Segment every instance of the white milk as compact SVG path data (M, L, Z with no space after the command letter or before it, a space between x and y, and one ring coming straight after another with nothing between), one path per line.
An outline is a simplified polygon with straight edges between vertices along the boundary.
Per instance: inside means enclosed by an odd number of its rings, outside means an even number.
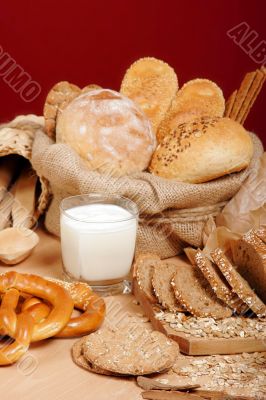
M129 273L134 254L137 228L137 219L125 209L119 206L110 204L89 204L71 208L61 214L61 243L63 263L66 271L75 278L90 281L112 280L123 278Z

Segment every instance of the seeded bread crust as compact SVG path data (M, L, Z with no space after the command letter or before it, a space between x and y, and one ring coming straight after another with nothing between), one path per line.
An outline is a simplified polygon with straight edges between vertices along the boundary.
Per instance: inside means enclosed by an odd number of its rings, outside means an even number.
M229 317L232 315L232 310L226 306L218 299L205 277L197 267L190 265L180 265L177 272L174 276L171 282L174 289L174 293L181 305L193 315L199 317L211 317L217 319Z
M261 228L258 229L254 231L255 235L266 244L266 228L261 227Z
M266 306L255 293L252 289L248 283L237 271L230 262L221 249L217 248L211 254L212 258L232 288L233 292L237 294L249 307L258 317L266 317Z
M96 367L116 374L131 375L142 375L165 371L172 367L179 353L179 348L177 343L168 338L162 333L148 329L140 324L129 324L126 328L114 330L108 327L102 328L96 332L89 335L83 346L83 353L85 358Z
M241 314L245 313L248 309L247 305L234 293L233 294L232 289L220 271L218 267L211 262L199 249L195 256L196 265L201 271L211 286L217 297L237 313Z
M133 273L137 280L138 285L145 294L151 303L156 303L157 299L155 296L152 284L152 276L154 268L157 268L161 260L158 256L152 254L146 253L148 254L141 254L137 257L133 267Z
M266 245L260 238L264 238L264 231L260 230L254 231L252 230L247 233L240 239L232 243L231 248L232 248L233 260L236 266L239 273L248 281L251 286L255 290L257 294L264 302L266 305Z
M171 283L171 281L175 273L178 273L178 265L168 262L161 262L157 267L153 269L152 278L152 284L154 291L159 303L163 306L163 308L172 312L177 312L184 311L184 309L178 301L174 293Z

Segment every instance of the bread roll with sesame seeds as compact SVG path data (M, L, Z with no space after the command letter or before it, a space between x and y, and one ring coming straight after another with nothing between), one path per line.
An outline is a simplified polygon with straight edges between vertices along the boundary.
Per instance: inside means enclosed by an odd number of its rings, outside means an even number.
M223 176L230 173L241 171L249 165L253 154L253 144L249 135L242 125L228 118L210 117L202 117L191 122L179 125L171 134L167 135L159 145L153 155L149 169L150 172L164 178L173 179L184 182L193 183L203 183Z

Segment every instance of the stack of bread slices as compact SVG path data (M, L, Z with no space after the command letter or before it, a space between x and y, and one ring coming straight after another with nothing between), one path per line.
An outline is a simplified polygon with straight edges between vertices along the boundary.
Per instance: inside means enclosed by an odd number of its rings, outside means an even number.
M173 312L187 312L197 317L211 317L217 319L227 318L233 315L243 315L249 310L258 317L266 317L266 227L256 230L251 230L240 239L231 243L231 251L227 255L219 248L215 249L208 258L201 250L194 250L193 264L179 264L170 260L163 261L157 256L150 254L140 255L135 262L134 273L138 285L152 304L159 303L163 309Z

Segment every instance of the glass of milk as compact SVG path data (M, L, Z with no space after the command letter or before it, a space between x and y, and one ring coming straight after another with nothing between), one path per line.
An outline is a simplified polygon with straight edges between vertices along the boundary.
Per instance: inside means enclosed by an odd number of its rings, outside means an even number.
M91 194L68 197L61 202L60 207L61 215L60 219L61 239L61 246L64 276L67 280L74 281L81 281L89 283L93 289L104 295L119 293L125 291L126 285L126 279L130 271L134 255L138 222L138 210L137 205L132 201L122 196L93 193Z

